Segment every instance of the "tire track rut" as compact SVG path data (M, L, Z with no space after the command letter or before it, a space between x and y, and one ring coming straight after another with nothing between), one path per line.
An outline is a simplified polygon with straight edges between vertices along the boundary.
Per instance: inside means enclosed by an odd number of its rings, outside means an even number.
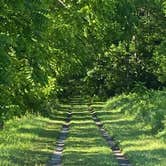
M62 155L64 147L65 141L68 135L69 131L70 124L72 113L70 112L68 112L65 122L65 123L62 127L59 138L56 143L56 147L54 151L51 159L48 164L48 166L62 166Z
M114 155L118 162L119 166L132 166L128 159L126 158L120 149L116 142L108 133L104 128L102 123L97 116L95 111L93 111L93 109L89 107L90 114L92 115L92 118L97 126L98 126L99 129L101 134L103 137L107 142L109 146L113 152Z

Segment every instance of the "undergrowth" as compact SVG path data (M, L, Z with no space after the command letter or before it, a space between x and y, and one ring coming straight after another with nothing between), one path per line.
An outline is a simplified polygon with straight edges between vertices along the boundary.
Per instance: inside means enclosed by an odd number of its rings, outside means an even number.
M136 118L141 121L145 123L145 125L150 125L151 129L151 131L153 134L157 134L158 132L163 130L165 126L164 125L164 120L166 116L166 91L145 91L143 94L137 93L121 94L123 95L117 96L115 97L110 100L108 100L105 109L107 110L111 109L115 109L118 110L126 115L128 114L131 115L135 115Z

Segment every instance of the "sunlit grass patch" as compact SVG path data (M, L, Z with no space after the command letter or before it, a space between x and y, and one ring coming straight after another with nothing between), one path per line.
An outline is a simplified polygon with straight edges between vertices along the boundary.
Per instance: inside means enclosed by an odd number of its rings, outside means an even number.
M37 165L45 165L48 161L52 154L55 144L56 138L58 137L60 129L63 123L63 120L56 120L45 118L41 116L27 115L29 116L25 116L20 119L14 119L7 122L4 130L0 131L0 165L8 166ZM59 114L58 116L62 118L63 114Z

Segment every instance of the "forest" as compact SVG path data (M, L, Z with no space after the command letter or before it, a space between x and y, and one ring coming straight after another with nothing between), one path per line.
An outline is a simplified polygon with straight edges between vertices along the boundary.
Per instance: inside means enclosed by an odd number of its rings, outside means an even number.
M106 131L113 137L114 142L133 166L164 166L166 151L166 0L160 0L75 0L0 0L0 118L0 166L45 165L49 160L61 130L69 130L65 142L63 153L59 162L65 166L105 166L110 165L115 166L124 164L124 161L116 161L115 146L111 146L111 151L108 147L108 138L100 135L98 130L102 129L100 125L96 128L94 121L99 120ZM72 115L69 129L64 127L65 119L69 111ZM84 150L85 146L92 145L96 146L93 152ZM78 140L72 134L76 132L80 133ZM74 151L75 144L79 144L80 150ZM88 110L94 115L90 120ZM152 146L146 148L141 146L148 144ZM80 141L87 139L87 145ZM97 139L91 143L93 137ZM97 149L99 145L104 149ZM131 145L126 144L128 139ZM36 139L36 144L31 143Z

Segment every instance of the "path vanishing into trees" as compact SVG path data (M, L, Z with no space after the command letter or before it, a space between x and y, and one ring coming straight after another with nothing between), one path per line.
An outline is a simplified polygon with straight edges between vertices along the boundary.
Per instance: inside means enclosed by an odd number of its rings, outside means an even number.
M0 120L0 166L41 166L45 165L54 166L160 166L166 166L166 68L166 0L77 0L17 0L1 0L0 7Z
M91 107L91 102L87 100L87 102L80 97L76 97L71 100L70 105L64 105L65 109L68 113L64 124L59 135L59 139L57 140L55 150L53 154L51 159L48 164L50 166L60 166L64 165L71 166L77 165L84 166L98 166L96 165L103 166L131 166L131 164L127 158L122 152L118 146L117 142L108 133L104 128L102 123L97 116L94 108Z

